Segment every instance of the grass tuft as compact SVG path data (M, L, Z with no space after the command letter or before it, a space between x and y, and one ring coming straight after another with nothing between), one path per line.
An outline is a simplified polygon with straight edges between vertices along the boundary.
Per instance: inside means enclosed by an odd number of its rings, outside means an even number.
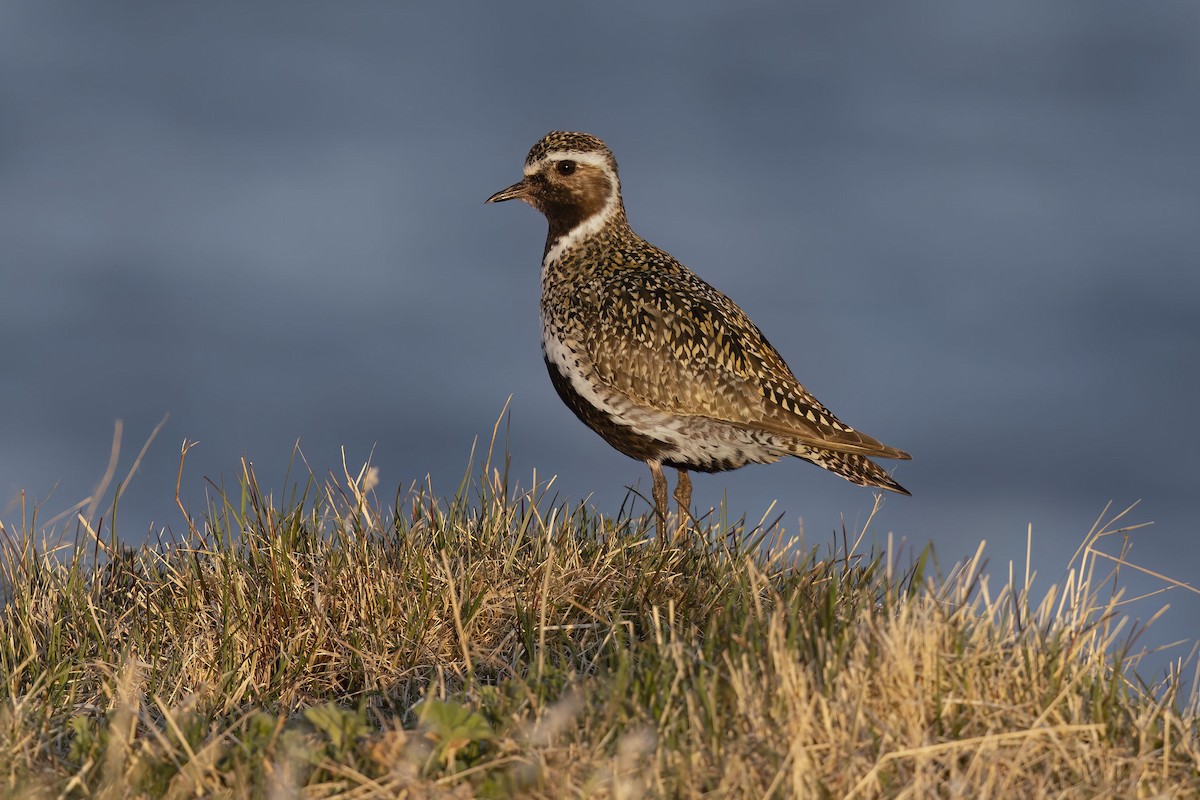
M266 494L246 461L234 489L214 488L203 515L188 514L180 536L133 549L80 513L75 543L53 544L38 532L36 509L16 530L0 525L0 792L35 797L805 797L1046 796L1179 797L1200 795L1197 694L1178 667L1149 687L1129 668L1137 659L1114 570L1128 563L1099 547L1122 532L1121 515L1101 517L1061 582L1035 601L1025 581L990 587L980 551L941 576L927 549L901 569L892 550L861 551L868 529L827 548L809 548L773 523L727 522L723 511L706 517L681 544L656 541L628 503L614 518L551 495L553 479L518 488L489 452L448 500L419 485L382 504L369 466L321 485L311 476L282 503Z

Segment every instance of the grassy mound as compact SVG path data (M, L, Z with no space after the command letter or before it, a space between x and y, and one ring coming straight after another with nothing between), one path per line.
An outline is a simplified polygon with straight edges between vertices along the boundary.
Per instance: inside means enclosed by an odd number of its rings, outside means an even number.
M0 791L6 795L102 797L879 797L1174 797L1200 794L1197 694L1176 674L1149 688L1132 676L1112 585L1106 585L1092 546L1110 531L1094 530L1063 585L1036 603L1012 585L992 590L980 576L980 555L937 577L922 554L900 569L889 552L858 552L862 538L812 550L781 538L778 527L706 519L679 545L648 537L648 520L622 511L613 519L551 497L545 484L522 492L489 466L447 501L417 488L380 507L369 470L323 487L312 482L281 504L264 495L245 464L239 493L219 495L170 542L130 550L80 516L81 541L54 549L35 538L36 520L2 531L0 639Z

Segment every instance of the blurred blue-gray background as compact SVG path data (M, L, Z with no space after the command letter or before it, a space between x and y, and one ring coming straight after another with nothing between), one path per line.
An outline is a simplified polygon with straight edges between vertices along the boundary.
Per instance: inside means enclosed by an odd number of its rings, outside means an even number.
M43 520L88 495L106 467L115 420L125 421L119 478L164 412L171 416L121 500L118 533L131 542L183 523L173 496L181 441L196 439L183 481L183 502L202 510L208 478L235 484L243 454L278 492L296 440L319 477L374 456L384 498L428 475L441 495L454 492L476 435L485 440L510 393L513 472L527 486L534 468L561 492L615 514L630 484L648 491L648 470L608 448L559 404L540 362L537 294L545 222L525 206L485 207L484 198L518 178L526 150L550 128L585 130L606 139L619 161L633 227L726 292L750 313L808 387L845 421L915 455L894 472L915 497L889 497L873 524L874 536L935 543L944 567L987 541L996 586L1015 559L1022 574L1028 524L1041 588L1058 579L1104 504L1142 501L1132 520L1157 522L1134 536L1134 562L1185 582L1200 583L1196 401L1200 386L1200 5L1190 2L691 3L684 12L652 4L224 2L197 3L4 1L0 18L0 519L18 528L18 496L46 498ZM867 519L873 493L797 461L696 479L696 502L758 519L774 499L788 529L818 543ZM1140 617L1173 603L1146 643L1197 638L1200 601L1180 591L1129 606Z

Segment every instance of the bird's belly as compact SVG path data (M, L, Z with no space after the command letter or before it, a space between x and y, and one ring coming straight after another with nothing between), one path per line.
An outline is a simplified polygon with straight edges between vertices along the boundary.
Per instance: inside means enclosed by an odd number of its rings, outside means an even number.
M544 358L552 384L562 400L578 418L616 449L634 459L645 461L654 460L673 467L704 472L715 472L733 469L752 463L771 463L783 455L745 429L705 417L682 415L647 407L597 381L588 359L576 348L556 337L546 336L543 340Z

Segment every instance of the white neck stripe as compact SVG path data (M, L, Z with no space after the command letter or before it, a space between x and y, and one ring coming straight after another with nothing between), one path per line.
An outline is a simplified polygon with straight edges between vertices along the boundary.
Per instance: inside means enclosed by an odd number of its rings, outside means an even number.
M543 271L547 265L556 261L566 250L575 246L600 231L618 210L619 206L619 192L614 191L607 200L604 206L600 211L588 218L559 238L546 253L543 262Z
M543 261L543 276L546 266L560 258L563 252L577 245L602 229L620 209L620 183L611 161L601 153L572 150L556 150L547 154L537 161L524 167L524 173L527 177L538 173L549 163L569 160L599 169L609 178L611 191L602 208L597 212L560 237L545 254Z

